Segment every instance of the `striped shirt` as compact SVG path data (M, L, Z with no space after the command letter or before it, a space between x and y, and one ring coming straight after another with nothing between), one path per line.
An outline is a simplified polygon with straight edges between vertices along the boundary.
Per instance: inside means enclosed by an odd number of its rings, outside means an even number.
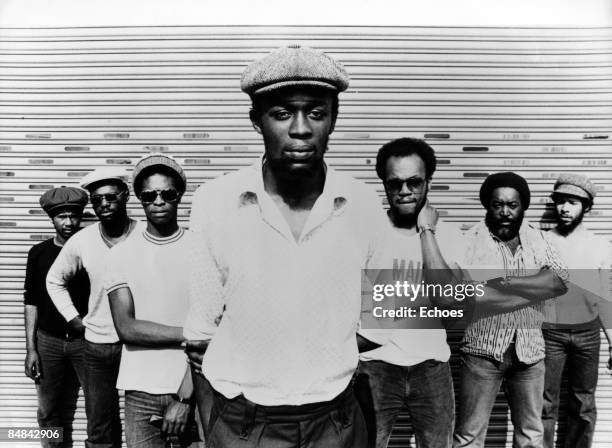
M544 358L545 348L541 329L544 318L543 301L533 305L502 313L477 313L467 328L460 348L464 353L491 358L501 362L508 347L514 341L518 359L523 363L532 364ZM556 250L544 237L542 232L523 219L519 234L520 243L514 255L507 245L492 234L484 222L478 223L465 234L467 249L461 267L501 271L506 276L523 276L530 275L541 268L548 267L565 282L568 277L568 273Z

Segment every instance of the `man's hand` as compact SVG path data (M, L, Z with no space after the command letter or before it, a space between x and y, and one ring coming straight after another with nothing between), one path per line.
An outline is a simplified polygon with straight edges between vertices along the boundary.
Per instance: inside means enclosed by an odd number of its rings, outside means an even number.
M39 380L41 376L41 367L40 363L39 356L36 350L28 350L25 360L25 375L35 381Z
M188 419L191 409L191 404L183 403L173 400L166 409L161 429L162 433L169 435L174 435L179 436L185 431Z
M609 356L607 364L607 367L611 374L612 374L612 346L610 346L609 349Z
M80 316L76 316L76 317L69 321L68 324L72 332L74 332L76 335L83 336L85 332L85 327L83 324L82 319Z
M190 340L186 342L186 346L185 351L188 357L189 362L193 367L195 372L199 375L203 376L202 369L202 361L206 350L210 341L208 340Z
M417 218L417 229L421 230L427 227L435 228L439 217L437 210L430 205L428 200L420 211Z

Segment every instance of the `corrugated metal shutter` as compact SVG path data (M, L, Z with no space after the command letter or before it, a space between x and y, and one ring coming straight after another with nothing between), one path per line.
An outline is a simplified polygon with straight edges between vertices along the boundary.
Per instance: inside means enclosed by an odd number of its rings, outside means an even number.
M527 218L539 222L546 210L547 195L559 171L578 171L589 175L601 187L596 206L588 218L588 227L608 237L612 234L612 189L610 139L612 112L612 29L604 28L328 27L166 27L16 28L0 30L0 229L0 393L2 426L35 423L36 396L32 383L23 376L24 338L21 295L27 248L52 234L50 224L37 205L38 195L51 186L76 184L78 179L97 166L119 164L131 165L143 153L163 150L175 156L186 168L191 185L179 218L186 224L193 189L201 183L251 163L262 151L261 138L250 128L247 97L239 91L239 77L246 63L281 45L296 42L321 49L343 61L352 77L350 89L342 95L340 116L330 146L328 163L380 188L373 169L375 151L387 140L402 136L424 137L436 148L440 163L430 198L447 220L469 226L483 216L475 194L487 173L513 169L528 179L535 197ZM603 344L598 393L599 419L595 447L612 446L612 382L604 366L607 353ZM510 446L511 428L501 395L490 425L488 446ZM402 417L391 445L404 446L411 439L408 420ZM84 439L84 411L79 402L75 440ZM131 215L143 217L135 200L130 202Z

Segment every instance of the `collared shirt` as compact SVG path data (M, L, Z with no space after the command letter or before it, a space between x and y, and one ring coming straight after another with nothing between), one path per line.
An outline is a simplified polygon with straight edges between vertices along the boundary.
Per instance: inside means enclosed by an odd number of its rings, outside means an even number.
M581 223L568 235L561 235L556 228L544 233L545 237L555 246L569 270L569 283L567 293L553 300L547 300L545 308L545 320L544 328L558 328L570 325L578 325L591 322L599 317L602 306L611 307L610 299L609 276L612 260L611 247L610 243L605 237L597 235L590 231Z
M507 276L521 276L530 275L544 267L548 267L564 281L567 281L568 273L557 251L544 237L542 232L523 219L519 232L520 243L513 255L507 245L491 234L485 222L478 223L465 234L467 249L465 256L461 263L462 267L500 272ZM541 328L544 318L542 301L534 305L524 307L508 312L492 314L476 314L466 330L460 349L465 353L492 358L501 362L504 354L511 342L515 341L515 347L518 359L524 363L531 364L544 358L545 352Z
M279 208L264 189L261 163L207 183L196 192L193 204L191 226L194 236L190 297L191 305L185 328L185 336L189 339L212 339L203 361L203 372L215 389L229 399L242 394L248 399L262 405L297 405L331 400L347 387L358 362L356 335L361 305L361 272L375 252L386 227L383 208L373 189L328 167L323 191L311 210L300 237L296 240Z

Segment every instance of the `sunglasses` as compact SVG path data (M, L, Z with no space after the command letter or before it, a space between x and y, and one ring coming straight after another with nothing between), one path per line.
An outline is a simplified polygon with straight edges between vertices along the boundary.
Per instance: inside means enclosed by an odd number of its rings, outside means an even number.
M91 193L90 198L92 205L96 206L101 204L103 200L105 200L110 203L113 203L118 201L120 197L121 196L126 192L124 191L118 193L96 194L92 194Z
M163 190L150 190L142 191L139 197L140 201L144 204L151 203L155 202L155 201L159 195L164 202L173 202L178 200L180 196L179 192L174 189L167 189Z
M384 183L388 190L392 193L397 193L401 191L405 183L407 187L412 193L421 191L424 187L427 182L423 179L418 178L400 179L394 179L396 178L385 181Z

